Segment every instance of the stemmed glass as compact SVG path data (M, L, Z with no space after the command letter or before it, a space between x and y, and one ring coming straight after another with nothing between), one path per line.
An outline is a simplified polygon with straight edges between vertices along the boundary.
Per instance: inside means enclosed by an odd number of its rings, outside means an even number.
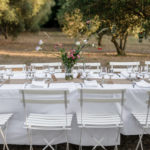
M7 77L8 75L8 80L10 80L10 78L14 75L12 69L6 69L5 73L6 75Z
M113 75L114 75L113 72L114 74L113 70L114 72L113 68L109 68L108 71L108 75L110 80L111 80Z
M53 77L55 74L55 68L53 67L51 67L50 70L51 81L53 81Z
M90 68L90 66L86 66L85 71L84 69L85 74L85 78L87 81L90 71L91 66Z
M143 79L144 79L147 72L146 73L145 66L141 66L140 69L140 73Z
M131 81L131 76L133 72L133 67L129 66L127 69L127 73L129 74L129 78Z
M107 74L107 67L101 67L100 73L102 77L102 79L104 79L106 74Z
M0 70L0 81L3 81L4 79L4 70Z
M100 83L101 87L103 87L103 83L104 83L105 76L107 73L107 67L101 67L99 74L100 79L101 77L101 82Z
M29 81L31 81L31 83L34 79L35 81L35 74L36 70L33 68L31 67L33 66L27 66L27 67L25 71L26 75L26 79L25 88L27 86Z
M150 81L150 68L148 68L148 78Z

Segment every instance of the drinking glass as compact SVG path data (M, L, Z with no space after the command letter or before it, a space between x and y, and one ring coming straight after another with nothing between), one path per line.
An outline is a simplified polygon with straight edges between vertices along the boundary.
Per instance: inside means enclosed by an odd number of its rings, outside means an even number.
M110 80L111 80L113 75L114 75L113 68L109 68L108 71L108 75Z
M12 69L6 69L5 73L6 75L7 77L8 75L8 80L10 80L10 78L14 75Z

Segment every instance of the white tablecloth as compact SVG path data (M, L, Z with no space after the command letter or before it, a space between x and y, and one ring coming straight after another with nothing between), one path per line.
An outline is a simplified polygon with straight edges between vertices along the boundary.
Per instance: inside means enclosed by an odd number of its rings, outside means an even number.
M9 123L8 130L7 140L9 144L29 144L27 133L27 130L23 128L24 116L24 109L21 101L19 95L19 89L23 89L25 85L18 84L14 85L8 84L10 85L3 85L0 89L0 113L10 113L10 112L14 114L12 118ZM132 115L131 112L137 112L135 111L141 112L146 111L146 104L145 102L148 98L147 92L148 88L140 88L136 86L133 89L132 85L120 84L104 84L104 88L110 89L115 88L125 88L126 90L125 96L126 100L125 105L125 109L123 117L124 122L124 126L121 131L122 134L127 135L135 135L140 133L141 129L138 123ZM50 87L57 88L63 87L65 88L67 87L70 91L70 103L68 108L68 112L74 114L72 125L72 130L68 132L69 138L69 142L73 144L79 144L79 140L80 130L77 126L77 123L75 114L80 111L80 107L78 99L79 94L77 89L81 87L81 85L77 83L55 83L51 84L50 83ZM110 129L91 129L86 131L95 136L99 139L103 137L104 139L102 143L105 145L114 145L116 141L115 142L115 138L118 130ZM33 131L33 143L39 145L44 144L43 137L50 139L55 136L61 132L55 131ZM36 105L37 106L32 106L32 110L41 113L61 113L61 109L60 105L51 106L49 105L44 105L40 106ZM95 111L95 113L101 113L106 111L111 113L117 109L119 110L119 107L112 105L98 106L100 105L89 104L91 105L87 105L87 110L91 111ZM95 144L91 137L83 131L83 145L91 145ZM65 136L62 136L54 142L54 144L61 143L65 142ZM25 88L30 88L29 86ZM118 140L118 145L120 142Z

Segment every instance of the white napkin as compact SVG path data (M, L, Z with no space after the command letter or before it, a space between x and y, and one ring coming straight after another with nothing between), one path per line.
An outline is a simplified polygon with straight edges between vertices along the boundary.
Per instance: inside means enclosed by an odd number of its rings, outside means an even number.
M126 71L122 71L121 73L124 77L128 79L129 78L129 73ZM131 77L130 78L134 79L135 77L136 79L136 74L135 73L131 73Z
M68 83L51 83L49 87L52 88L60 88L69 89L67 90L72 91L76 90L76 84L72 82Z
M45 81L32 81L31 86L31 87L35 88L33 87L38 88L44 88L48 86L46 85Z
M98 84L96 80L89 81L85 80L84 81L84 85L87 87L98 87Z
M138 86L144 88L150 88L150 83L147 82L143 80L142 80L138 82L136 82L137 87Z

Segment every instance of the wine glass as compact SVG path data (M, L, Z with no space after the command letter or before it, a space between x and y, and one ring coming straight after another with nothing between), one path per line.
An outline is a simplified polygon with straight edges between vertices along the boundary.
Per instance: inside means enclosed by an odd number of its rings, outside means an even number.
M133 67L132 66L128 66L127 71L127 73L129 74L129 78L131 81L131 76L133 72Z
M145 66L141 66L141 72L140 70L142 78L144 79L145 77L146 71L145 70Z
M111 80L113 75L114 75L114 74L113 70L114 72L113 68L109 68L108 71L108 75L110 80Z
M87 80L90 73L90 69L91 67L90 66L86 66L86 68L84 69L85 77L86 81Z
M0 70L0 81L3 81L4 79L4 70Z
M101 67L101 69L100 73L103 79L104 79L106 74L107 74L107 67Z
M10 78L14 75L12 69L6 69L5 74L6 72L6 76L8 76L8 80L10 80Z

